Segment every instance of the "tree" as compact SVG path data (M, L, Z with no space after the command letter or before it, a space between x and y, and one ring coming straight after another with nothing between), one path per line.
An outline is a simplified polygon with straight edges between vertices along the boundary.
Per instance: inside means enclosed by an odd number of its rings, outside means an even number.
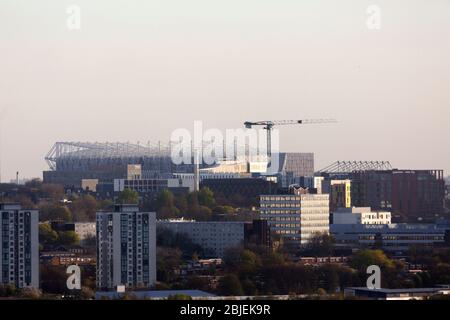
M243 250L241 254L240 269L242 273L247 274L251 274L256 272L261 265L261 260L259 256L253 252L249 250Z
M59 243L62 245L78 245L80 240L78 234L77 234L73 231L63 231L58 233L59 235Z
M52 203L54 204L44 203L39 206L40 213L39 217L41 221L56 220L61 220L67 222L71 222L72 220L72 213L66 206L62 206L58 204Z
M210 283L210 282L207 278L196 276L191 276L193 277L189 277L186 283L186 288L200 290L204 291L208 291L211 290Z
M215 205L215 201L213 192L207 187L202 187L204 188L201 188L197 195L199 204L205 206L209 208L211 208Z
M159 219L166 219L178 217L179 211L175 206L173 193L166 189L165 189L159 193L157 198L156 201L156 206L157 214Z
M188 206L188 211L195 210L199 205L198 196L198 192L190 192L187 196L186 198Z
M263 265L266 266L277 266L284 265L285 263L285 259L283 255L283 254L276 252L269 252L262 257Z
M43 198L48 198L54 201L58 201L64 198L64 188L62 185L54 184L42 184L40 188L41 193Z
M72 213L68 207L64 206L56 206L52 208L49 213L49 219L52 220L61 220L66 222L70 222L73 220L73 216Z
M170 248L164 247L166 248L157 248L156 258L157 270L157 278L161 281L169 283L173 282L176 278L175 269L179 268L181 261L182 252L178 249Z
M22 288L20 292L20 297L25 299L36 300L41 298L42 293L39 289L35 288Z
M69 207L73 213L74 221L95 221L95 216L97 211L100 207L100 205L95 198L91 195L84 195L80 197L73 200Z
M330 235L326 233L315 233L309 240L304 251L304 254L314 256L329 256L333 254L334 250L334 238Z
M31 189L38 189L42 187L42 180L38 178L33 178L25 183L25 186Z
M221 279L219 285L219 290L221 294L226 295L232 295L239 296L244 295L244 292L240 281L238 277L234 274L228 274Z
M82 285L80 293L80 298L84 300L90 300L94 298L95 294L95 292L90 288Z
M53 245L58 242L59 237L57 232L52 229L49 223L43 223L39 224L39 239L41 244L45 246L49 245Z
M139 194L134 190L127 188L126 188L119 194L118 199L118 203L123 204L138 204L139 202Z
M187 212L188 208L188 203L187 199L186 194L181 194L175 197L174 198L174 204L180 212Z
M178 249L182 251L183 257L188 259L192 257L195 253L199 253L203 252L202 247L198 245L193 243L191 239L184 233L175 233L168 229L159 226L156 230L156 238L157 246L161 248L169 248Z
M430 274L431 278L435 285L438 284L443 284L450 283L450 264L445 263L441 263L439 264L431 267L430 270Z
M156 209L159 209L165 207L174 207L174 197L172 192L167 189L163 189L158 195L156 201Z
M40 271L41 289L46 293L60 294L64 293L68 290L66 285L67 277L66 271L64 267L56 266L44 266L46 265L40 267Z
M0 284L0 297L8 297L16 295L17 291L17 290L14 284Z
M255 284L254 281L250 280L249 278L245 278L241 283L243 290L246 295L256 295L257 293L257 289Z
M237 273L247 274L247 275L256 273L258 269L262 265L260 256L249 250L238 247L236 248L231 248L226 251L224 259L226 267L231 271Z
M350 260L349 265L354 268L363 272L366 272L367 267L371 265L377 265L381 267L390 268L394 268L395 264L392 260L387 257L385 253L381 250L362 250L354 254L353 254Z
M233 207L225 205L226 206L215 206L212 211L213 214L218 215L228 215L233 214L235 213L235 209Z
M201 205L195 208L191 208L189 212L189 216L194 219L200 221L206 221L210 220L212 215L212 211L209 207Z

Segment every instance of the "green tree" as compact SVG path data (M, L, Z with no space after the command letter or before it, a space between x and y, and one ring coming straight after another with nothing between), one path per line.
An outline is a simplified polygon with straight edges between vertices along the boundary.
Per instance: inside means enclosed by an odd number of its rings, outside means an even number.
M246 274L251 273L256 273L259 267L261 267L261 258L255 253L249 250L243 250L241 254L240 268L241 272Z
M60 204L50 203L41 203L39 206L40 213L39 217L41 221L56 220L61 220L67 222L71 222L72 220L72 212L65 206L61 206Z
M59 238L58 233L52 229L49 223L40 223L39 226L39 239L41 244L45 246L48 245L53 245L57 243Z
M373 265L377 265L381 267L390 268L394 268L395 264L393 260L389 259L386 255L382 250L362 250L352 255L349 264L352 267L358 270L365 272L368 266Z
M199 221L206 221L211 220L212 215L212 211L209 207L200 205L200 206L191 209L189 213L189 217Z
M219 286L219 290L221 294L226 295L234 295L239 296L244 295L244 291L242 287L241 283L238 277L234 274L228 274L223 277L220 281Z
M78 245L80 240L78 234L77 234L73 231L63 231L58 233L59 235L59 243L62 245Z
M64 206L55 206L50 210L49 215L50 220L62 220L66 222L70 222L73 220L73 216L72 213L68 207Z
M127 188L120 192L120 193L118 197L118 203L123 204L138 204L139 202L139 194L134 190Z
M280 266L285 264L285 260L284 255L278 252L268 252L268 253L262 256L263 265L266 266Z
M180 265L182 261L181 259L182 253L178 248L173 248L163 247L165 248L158 247L156 255L157 275L157 279L164 282L171 283L175 281L177 277L175 271Z
M199 204L205 206L209 208L213 208L215 205L215 201L213 192L207 187L202 187L204 188L201 188L197 195Z
M17 290L14 284L0 284L0 297L9 297L14 296L17 294Z
M69 206L73 214L74 221L95 221L95 216L98 209L100 209L100 205L96 198L91 195L84 195L80 197L73 200Z
M163 219L174 218L178 216L179 212L174 203L174 198L173 193L166 189L164 189L159 193L157 198L156 201L156 207L158 218Z
M260 256L249 250L238 247L236 248L231 248L226 251L224 259L226 267L231 271L236 273L249 274L253 274L257 272L258 268L260 268L262 264Z

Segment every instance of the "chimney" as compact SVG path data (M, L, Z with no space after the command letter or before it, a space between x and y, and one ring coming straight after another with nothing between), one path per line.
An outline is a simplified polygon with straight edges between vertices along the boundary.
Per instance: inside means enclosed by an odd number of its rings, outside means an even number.
M194 191L199 191L199 158L198 151L199 150L195 149L194 160Z

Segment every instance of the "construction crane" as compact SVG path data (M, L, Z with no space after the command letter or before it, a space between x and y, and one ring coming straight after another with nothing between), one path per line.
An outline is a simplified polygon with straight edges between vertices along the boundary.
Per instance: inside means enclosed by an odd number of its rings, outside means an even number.
M271 154L271 131L275 125L283 125L306 124L313 124L332 123L336 123L337 121L333 119L307 119L303 120L281 120L257 121L253 122L249 121L244 122L245 127L249 129L255 126L264 126L263 129L267 130L267 153L270 158Z

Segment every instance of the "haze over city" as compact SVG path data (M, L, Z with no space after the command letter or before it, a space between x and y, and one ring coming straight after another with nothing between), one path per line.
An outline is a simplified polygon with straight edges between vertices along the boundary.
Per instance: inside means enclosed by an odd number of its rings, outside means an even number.
M194 120L202 120L205 128L242 128L245 120L336 118L339 123L310 126L288 126L280 128L281 150L314 153L316 170L338 160L389 160L394 168L444 169L446 176L450 170L448 139L450 64L450 26L448 1L376 1L381 10L381 26L379 30L368 30L366 9L373 1L318 1L311 4L285 0L277 1L166 1L39 1L3 0L0 6L0 36L3 45L0 54L0 92L1 176L3 182L14 178L18 170L22 177L42 177L42 171L48 168L43 158L56 141L168 141L172 131L178 128L192 129ZM67 5L77 4L81 10L81 30L67 29Z

